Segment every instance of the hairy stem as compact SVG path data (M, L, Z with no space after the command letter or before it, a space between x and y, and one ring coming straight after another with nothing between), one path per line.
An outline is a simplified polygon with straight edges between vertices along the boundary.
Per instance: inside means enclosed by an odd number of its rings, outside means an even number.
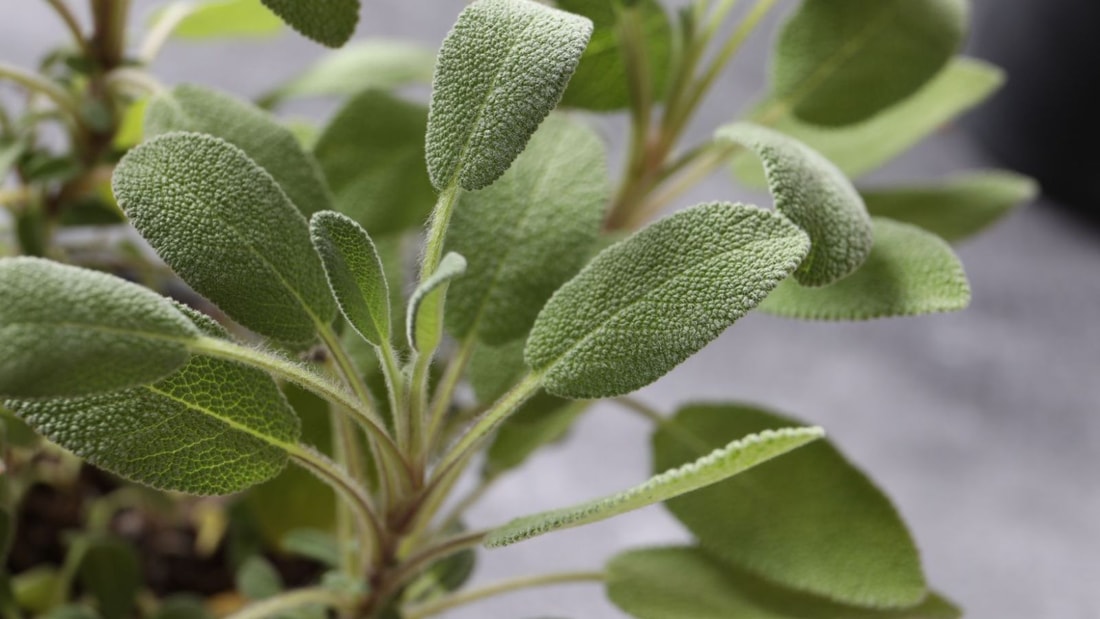
M248 606L242 610L227 617L227 619L262 619L287 614L302 607L318 605L327 608L333 608L337 609L349 605L350 601L348 594L321 587L314 587L291 591Z
M477 342L475 334L471 332L462 342L454 357L450 361L433 397L426 436L425 455L431 454L440 440L447 412L453 401L456 389L465 371Z
M475 590L453 594L444 598L409 608L403 612L404 619L423 619L454 608L506 593L529 588L562 584L581 583L601 583L607 578L603 572L592 572L566 572L506 580Z

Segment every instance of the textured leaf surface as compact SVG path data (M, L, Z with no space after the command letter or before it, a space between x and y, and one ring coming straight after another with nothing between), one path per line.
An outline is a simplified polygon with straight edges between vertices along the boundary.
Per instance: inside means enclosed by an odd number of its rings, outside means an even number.
M874 215L912 224L929 231L950 242L960 241L974 235L995 223L1014 209L1036 197L1038 187L1034 181L1026 177L1006 172L987 172L958 176L940 185L913 186L865 191L863 195L869 211Z
M752 309L804 259L810 243L804 233L784 217L749 206L713 202L678 213L601 252L576 277L559 289L539 314L524 351L528 366L543 375L543 385L551 394L574 398L609 397L628 393L655 381L718 336L735 321Z
M745 123L736 123L718 130L717 138L746 146L760 156L777 209L806 231L811 241L810 252L794 275L800 283L810 286L827 285L852 273L866 260L873 242L870 218L859 194L840 170L821 155L796 140L770 129Z
M273 380L264 372L227 361L196 355L183 369L157 383L96 396L60 399L11 401L5 404L44 436L94 464L126 478L161 489L204 495L218 495L236 492L276 476L287 463L287 450L297 442L300 424Z
M387 90L410 84L431 83L436 58L431 52L421 47L398 41L372 40L350 44L323 57L301 74L264 97L266 103L275 104L289 98L354 95L368 89Z
M434 273L417 287L409 301L406 325L409 343L416 351L433 351L442 339L442 310L449 282L465 273L467 266L465 259L460 255L452 252L445 255Z
M199 332L168 300L143 287L109 275L34 258L13 258L0 261L0 368L0 396L19 397L74 396L125 388L163 378L188 362L187 341L199 337Z
M522 151L533 132L559 101L593 32L590 20L527 0L479 0L465 9L441 47L435 73L427 136L427 162L433 185L440 191L456 181L463 189L474 190L487 186L499 178Z
M112 184L119 202L138 231L185 281L244 326L269 337L293 343L307 342L315 336L316 325L333 320L337 310L325 280L324 270L310 242L308 224L272 178L240 149L218 138L198 134L174 133L160 136L132 150L117 166Z
M969 306L970 288L962 265L945 241L915 226L880 218L874 218L875 246L866 262L856 273L837 283L823 288L806 288L793 281L784 282L759 306L762 311L788 317L818 320L858 320L957 311Z
M798 117L818 125L845 125L863 120L911 95L942 69L960 47L967 25L968 10L965 0L808 0L803 2L785 26L779 38L773 73L773 96L784 101Z
M820 598L783 589L735 568L697 548L685 547L670 547L632 551L616 556L607 566L607 594L619 608L639 619L732 619L957 619L962 616L958 609L934 593L913 609L886 611L845 606Z
M424 107L401 100L383 92L367 91L349 100L325 129L313 150L335 195L336 210L345 213L363 225L374 238L423 225L435 202L436 196L426 173L424 137L427 123L427 111Z
M282 29L282 21L262 4L261 0L210 0L195 3L173 31L173 36L185 39L260 37L278 34ZM171 5L155 15L154 22L164 17L167 11L171 9Z
M558 8L590 18L595 25L591 40L562 99L562 105L599 111L612 111L629 107L631 100L625 62L619 39L616 0L557 0ZM655 0L640 0L627 10L638 10L646 45L653 98L657 101L663 100L669 75L672 45L672 30L667 16L660 3Z
M491 548L509 545L560 529L586 525L695 491L736 475L822 437L825 433L819 428L791 428L778 430L770 430L744 437L701 457L695 461L669 470L652 478L644 484L612 496L565 508L518 519L509 524L489 532L484 545Z
M311 221L311 238L324 267L331 288L341 311L351 326L371 344L381 346L390 340L391 330L389 290L379 255L369 236L358 224L346 216L330 211L315 214Z
M330 47L338 47L345 43L353 34L358 21L360 4L359 0L311 0L307 3L300 0L262 0L264 4L298 32L313 40Z
M223 139L236 146L272 176L293 204L307 217L317 211L332 208L332 198L316 161L305 152L291 130L282 125L267 113L245 102L221 93L191 85L183 85L154 98L149 105L145 118L146 137L151 137L174 131L190 131L209 134Z
M927 593L917 549L891 502L868 479L827 442L820 442L726 481L667 503L673 514L690 529L702 546L723 559L781 585L855 605L883 608L909 607L920 602ZM654 470L662 470L691 461L732 438L798 424L792 420L752 408L735 405L699 405L684 408L659 428L654 437Z
M850 178L855 178L879 168L955 118L983 101L1000 87L1004 80L1003 71L993 66L974 59L956 58L930 82L914 95L862 122L841 128L815 126L801 121L789 114L776 119L765 118L773 109L773 102L765 103L753 117L798 140L820 153L836 165ZM765 182L758 165L750 155L735 159L735 169L742 180L758 185Z
M599 137L589 130L562 117L553 116L546 121L511 168L498 182L483 190L461 194L447 234L447 248L465 256L470 266L466 276L454 284L447 312L447 327L459 338L474 330L482 341L496 346L527 334L538 313L552 293L580 269L597 239L609 193L606 159Z

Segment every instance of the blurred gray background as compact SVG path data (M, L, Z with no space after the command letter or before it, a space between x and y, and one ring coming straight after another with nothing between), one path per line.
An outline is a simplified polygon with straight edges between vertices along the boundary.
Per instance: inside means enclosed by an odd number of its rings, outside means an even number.
M976 618L1089 619L1100 615L1100 233L1042 201L1023 210L959 250L974 285L974 306L960 314L857 324L798 323L754 314L639 397L666 412L689 400L737 400L759 403L825 426L852 459L868 471L896 501L921 546L930 580ZM545 450L517 475L504 480L472 513L472 525L492 525L515 515L587 499L637 483L649 474L648 426L612 405L597 406L577 427L569 444ZM620 548L673 543L688 538L679 525L658 506L601 524L548 536L511 548L483 554L476 577L479 582L547 571L597 568ZM193 81L253 97L319 58L326 50L289 32L278 39L222 43L171 43L153 69L166 84ZM598 619L621 617L595 585L578 585L515 594L445 615L454 619L553 616ZM464 4L463 0L366 0L358 36L413 39L435 49ZM755 36L707 101L689 139L698 140L745 108L766 86L766 58L781 10ZM0 11L0 60L30 68L44 50L64 40L65 34L41 0L5 0ZM875 181L918 180L990 165L979 148L956 126L948 127L875 176ZM680 205L713 199L767 199L739 189L724 175L717 175L686 196ZM617 152L626 128L620 118L595 119ZM293 107L294 114L323 118L333 106L321 103ZM137 1L139 19L164 2ZM1006 0L984 0L977 8L988 9Z

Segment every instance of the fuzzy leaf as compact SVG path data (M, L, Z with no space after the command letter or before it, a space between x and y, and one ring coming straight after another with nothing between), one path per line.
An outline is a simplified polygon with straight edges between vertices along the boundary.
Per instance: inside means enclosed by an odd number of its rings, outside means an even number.
M858 320L957 311L969 306L970 290L964 268L945 241L915 226L880 218L874 218L875 245L866 262L856 273L837 283L823 288L806 288L793 281L783 282L759 307L764 312L787 317L816 320Z
M187 342L200 336L198 331L168 300L143 287L109 275L34 258L0 259L0 336L0 397L27 397L76 396L130 387L164 378L188 362Z
M1004 80L1003 72L994 66L970 58L956 58L930 82L914 95L867 120L843 128L819 127L800 121L790 114L771 120L767 118L775 109L773 101L763 104L753 117L802 142L834 163L850 178L855 178L879 168L955 118L985 100L1000 87ZM734 168L739 178L753 185L763 185L765 181L758 164L752 156L736 157Z
M262 0L265 5L298 32L315 41L329 47L339 47L349 40L355 30L359 16L360 0L313 0L306 2L299 0Z
M521 380L527 371L523 355L525 342L520 339L498 347L493 347L482 345L475 347L470 359L467 371L467 376L477 401L482 404L490 404L506 393L510 388Z
M586 525L692 492L734 476L822 437L825 433L819 428L791 428L764 432L746 436L699 458L695 461L664 472L641 485L612 496L587 502L568 508L555 510L521 518L489 532L484 545L491 548L509 545L556 530Z
M782 216L744 205L711 203L678 213L601 252L582 271L555 294L539 314L526 345L525 358L529 366L543 376L543 387L557 395L578 399L619 396L652 383L710 342L755 306L804 259L810 243L804 233Z
M829 443L822 441L722 483L667 503L670 510L696 537L702 547L733 564L783 586L826 597L844 603L877 608L905 608L921 602L927 593L917 548L891 502ZM660 427L654 437L654 471L687 463L736 437L796 425L794 420L740 405L699 405L686 407Z
M372 345L381 346L390 340L391 330L389 291L382 264L374 244L362 227L346 216L330 211L315 214L311 221L311 238L324 267L330 287L344 316L355 330Z
M599 137L586 128L559 116L551 116L533 137L527 149L500 180L482 191L462 193L447 234L447 248L466 257L470 267L465 278L455 282L446 318L449 330L460 339L474 330L481 341L496 346L521 337L529 331L540 309L555 291L581 268L598 236L609 194L606 160Z
M595 25L591 40L561 101L562 106L581 108L597 111L613 111L629 107L631 102L626 65L618 31L618 10L637 11L646 43L647 58L653 98L656 102L663 100L667 89L672 47L672 31L668 17L660 3L655 0L640 0L628 8L618 8L619 0L558 0L557 6L562 9L591 19Z
M437 197L428 178L425 160L424 136L427 123L427 110L419 105L404 101L384 92L367 91L348 101L324 130L313 151L334 193L336 209L356 220L375 238L424 225Z
M806 286L823 286L834 282L852 273L866 260L873 242L870 218L859 194L840 170L819 154L796 140L770 129L744 122L725 126L717 132L717 139L742 145L754 151L762 160L776 209L805 230L811 241L810 252L793 276Z
M332 197L316 161L305 152L291 130L282 125L267 113L245 102L215 91L191 85L181 85L153 99L146 110L145 131L147 138L175 131L190 131L212 135L223 139L237 147L272 176L293 204L307 217L315 212L332 208Z
M152 28L171 11L178 10L187 11L186 15L178 24L171 34L177 38L198 40L216 38L266 37L278 34L282 29L282 21L262 4L261 0L207 0L199 3L176 3L156 12L151 21L150 28Z
M452 252L444 256L435 272L415 290L408 304L408 313L406 321L407 337L414 350L423 351L435 350L442 338L442 311L448 285L452 280L464 274L466 270L466 260L460 255Z
M272 106L292 98L354 95L368 89L388 90L411 84L431 83L435 61L434 54L419 46L397 41L373 40L348 45L323 57L302 73L262 98L265 104Z
M328 323L335 317L336 307L326 283L324 270L310 242L308 224L272 178L240 149L218 138L199 134L171 133L154 139L132 150L117 166L112 184L119 202L138 231L185 281L216 304L237 322L263 335L291 343L306 343L314 337L317 325Z
M949 602L934 593L916 607L902 610L884 611L840 605L828 600L784 589L735 568L706 553L703 549L688 547L669 547L629 551L617 556L608 563L607 593L609 597L618 607L637 619L668 619L673 617L696 619L876 619L958 619L962 613Z
M964 0L805 0L784 27L778 41L773 70L773 97L779 99L801 119L817 125L845 125L861 121L913 94L941 70L960 48L967 26L968 8Z
M1032 179L1007 172L987 172L958 176L940 185L897 187L863 192L864 199L870 212L874 215L919 226L951 242L963 240L978 233L998 221L1015 208L1035 198L1038 187Z
M542 121L558 103L593 32L590 20L528 0L478 0L463 11L439 52L434 80L427 135L427 163L433 185L441 191L455 182L464 189L474 190L489 186L507 170Z

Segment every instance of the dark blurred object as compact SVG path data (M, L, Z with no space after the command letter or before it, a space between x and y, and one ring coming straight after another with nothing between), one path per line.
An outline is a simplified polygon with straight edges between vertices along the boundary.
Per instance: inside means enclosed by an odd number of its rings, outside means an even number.
M1004 68L1009 78L1005 88L968 121L972 132L999 162L1038 179L1047 195L1100 221L1100 108L1091 94L1100 83L1100 38L1096 32L1100 21L1100 3L1096 0L986 0L977 3L974 54Z

